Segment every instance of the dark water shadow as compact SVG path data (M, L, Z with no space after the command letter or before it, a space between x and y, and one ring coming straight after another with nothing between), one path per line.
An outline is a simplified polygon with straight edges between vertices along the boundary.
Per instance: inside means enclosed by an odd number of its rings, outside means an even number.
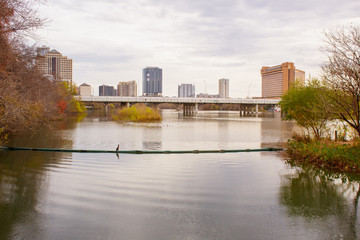
M293 218L302 217L310 225L316 226L318 230L322 232L318 239L358 239L360 228L358 220L358 204L360 193L359 176L340 173L334 173L328 172L309 166L298 166L292 165L292 170L290 174L281 175L281 185L279 193L279 200L280 204L286 207L288 215Z
M17 232L18 225L29 220L34 220L41 219L40 213L42 194L47 191L48 183L48 169L51 167L59 166L60 161L63 168L70 164L71 153L49 152L17 151L0 151L0 239L18 239ZM23 132L16 136L12 136L9 145L14 146L42 147L57 148L72 148L72 142L67 134L71 134L71 130L66 130L69 132L57 131L63 129L70 129L76 125L76 121L65 121L56 123L51 128L43 129L33 132ZM32 221L38 224L28 229L21 229L21 232L26 232L28 239L35 239L39 237L37 234L40 230L42 222L38 221Z

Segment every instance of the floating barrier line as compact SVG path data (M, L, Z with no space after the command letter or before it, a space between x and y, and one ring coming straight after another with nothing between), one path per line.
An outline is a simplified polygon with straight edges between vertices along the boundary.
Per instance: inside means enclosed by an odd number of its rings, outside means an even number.
M6 147L0 146L0 150L11 151L33 151L56 152L63 152L86 153L106 153L129 154L191 154L214 153L228 153L247 152L251 152L274 151L280 151L285 150L282 148L271 148L249 149L245 149L223 150L182 150L166 151L144 150L117 150L119 151L111 150L91 150L69 149L65 149L43 148L39 148L17 147Z

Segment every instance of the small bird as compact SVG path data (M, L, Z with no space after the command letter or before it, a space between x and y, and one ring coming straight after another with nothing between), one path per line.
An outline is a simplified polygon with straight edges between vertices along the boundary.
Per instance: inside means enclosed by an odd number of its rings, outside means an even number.
M116 153L119 149L119 143L116 149Z

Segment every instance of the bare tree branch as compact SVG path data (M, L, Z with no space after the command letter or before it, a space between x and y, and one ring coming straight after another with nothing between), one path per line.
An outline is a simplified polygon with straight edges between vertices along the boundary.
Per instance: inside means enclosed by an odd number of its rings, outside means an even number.
M360 27L355 25L351 25L346 27L339 27L324 33L325 38L324 41L326 45L322 49L328 56L328 62L322 65L323 74L323 78L328 87L332 88L334 90L335 96L333 96L335 113L357 131L360 136L360 66Z

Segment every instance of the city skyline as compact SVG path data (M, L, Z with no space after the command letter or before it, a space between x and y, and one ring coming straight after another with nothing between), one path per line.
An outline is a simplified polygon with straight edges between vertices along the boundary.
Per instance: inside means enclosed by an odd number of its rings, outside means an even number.
M60 0L55 2L49 2L38 9L41 16L50 20L45 27L35 32L39 37L38 46L48 45L72 58L74 62L73 79L77 86L85 82L96 88L102 84L115 85L120 81L136 80L141 94L141 69L147 66L160 66L163 70L163 96L177 96L177 85L183 82L194 84L199 92L205 92L217 94L218 80L223 77L231 79L231 87L229 95L233 97L261 96L261 66L271 66L284 62L294 62L298 68L315 77L321 72L320 65L327 60L320 50L324 30L344 24L360 24L358 13L360 9L358 1L329 2L321 1L298 1L290 5L283 1L238 1L234 0L222 1L165 1L146 0L141 2L131 1L76 1Z

